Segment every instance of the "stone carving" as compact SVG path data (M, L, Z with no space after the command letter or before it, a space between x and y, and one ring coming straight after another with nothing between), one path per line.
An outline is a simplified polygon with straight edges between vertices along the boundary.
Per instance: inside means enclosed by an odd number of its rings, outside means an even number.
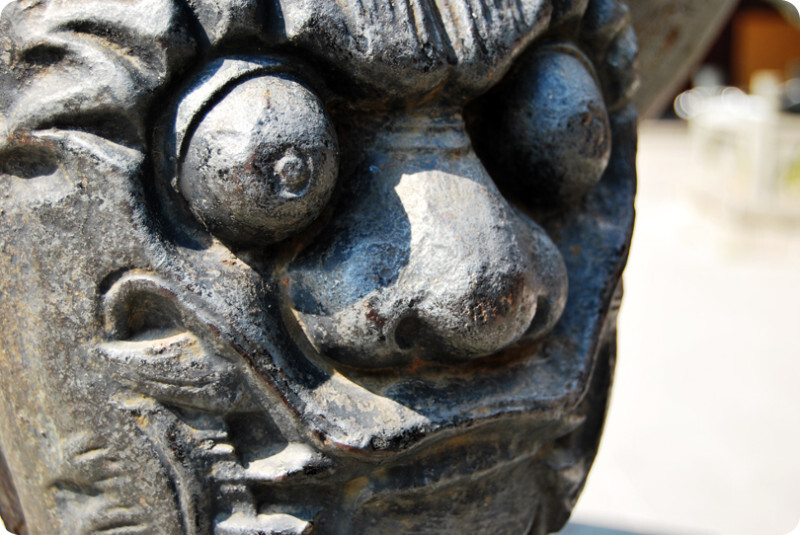
M140 534L548 533L559 530L569 515L596 452L614 363L616 313L632 225L635 182L634 40L626 7L617 0L84 0L21 0L5 8L0 25L0 319L0 422L0 512L17 533Z

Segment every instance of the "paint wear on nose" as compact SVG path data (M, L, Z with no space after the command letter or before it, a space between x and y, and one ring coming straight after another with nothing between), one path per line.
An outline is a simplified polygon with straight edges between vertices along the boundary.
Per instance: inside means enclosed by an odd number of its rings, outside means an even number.
M313 345L323 355L351 366L373 368L407 365L417 359L447 363L463 362L493 354L519 339L531 326L539 307L547 316L560 316L566 291L566 272L559 254L542 229L518 214L504 200L471 147L460 118L400 117L374 135L363 161L349 181L358 192L353 203L342 201L328 228L289 265L289 294L295 317ZM553 326L553 317L538 322Z

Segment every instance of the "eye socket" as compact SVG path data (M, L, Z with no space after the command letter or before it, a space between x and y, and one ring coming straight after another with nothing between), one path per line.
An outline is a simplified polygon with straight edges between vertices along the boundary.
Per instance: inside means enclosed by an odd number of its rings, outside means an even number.
M189 139L183 141L177 169L176 188L186 201L193 215L212 233L224 241L240 246L263 246L279 241L307 226L318 216L330 198L338 173L338 145L334 127L319 98L303 84L286 74L263 73L259 76L240 79L210 106L203 108L204 115L193 120L194 126Z

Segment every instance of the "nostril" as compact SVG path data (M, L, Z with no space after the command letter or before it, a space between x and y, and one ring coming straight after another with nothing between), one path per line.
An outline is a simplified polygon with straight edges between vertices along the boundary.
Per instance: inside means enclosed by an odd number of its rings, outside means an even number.
M538 339L549 332L560 317L563 307L563 303L564 299L559 295L555 299L550 295L540 295L537 300L537 307L536 312L530 325L523 338L530 341Z
M424 330L424 324L417 316L407 316L399 321L394 332L395 342L399 350L406 351L414 347L421 337L420 335Z

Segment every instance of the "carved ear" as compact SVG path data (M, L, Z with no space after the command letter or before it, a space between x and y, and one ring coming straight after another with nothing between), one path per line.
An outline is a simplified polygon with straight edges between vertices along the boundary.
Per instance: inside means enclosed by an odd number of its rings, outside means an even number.
M109 340L99 345L99 350L110 366L109 374L124 388L160 402L217 414L225 414L242 404L243 395L238 365L222 357L212 341L212 331L197 313L181 302L168 283L151 274L132 272L119 279L108 291L103 300L104 318Z
M104 312L105 326L111 338L118 340L152 340L171 336L183 331L183 312L177 303L177 296L156 277L129 275L114 284L104 297Z

